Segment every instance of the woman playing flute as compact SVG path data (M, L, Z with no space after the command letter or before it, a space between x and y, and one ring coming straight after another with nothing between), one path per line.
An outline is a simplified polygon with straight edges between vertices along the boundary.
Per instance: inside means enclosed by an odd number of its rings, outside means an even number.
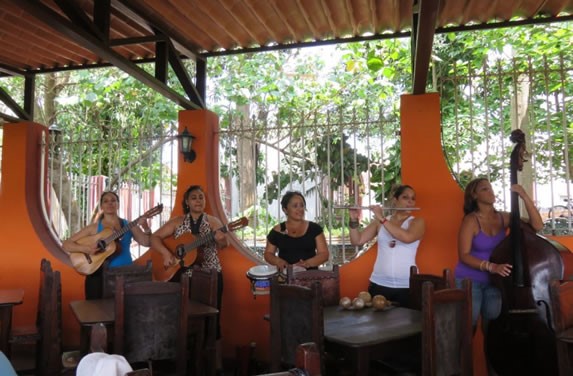
M422 218L411 216L411 209L415 208L416 198L414 189L408 185L400 185L393 191L392 200L395 208L404 210L395 210L390 216L383 216L383 207L376 205L369 207L375 217L363 230L359 230L359 209L350 209L349 214L350 240L353 245L362 245L377 236L378 251L371 276L368 291L372 295L384 295L389 301L394 301L405 307L409 306L409 271L411 265L416 265L416 255L419 244L425 232L425 223Z

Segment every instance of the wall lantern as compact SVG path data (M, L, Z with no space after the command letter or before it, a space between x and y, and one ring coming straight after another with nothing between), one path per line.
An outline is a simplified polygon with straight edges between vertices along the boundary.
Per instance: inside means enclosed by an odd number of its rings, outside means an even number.
M54 156L58 156L59 154L60 144L62 140L62 131L56 124L52 124L48 129L49 137L49 144Z
M179 149L183 156L185 162L191 163L195 160L196 156L195 152L192 148L192 143L195 138L188 130L186 126L182 133L177 136L179 140Z

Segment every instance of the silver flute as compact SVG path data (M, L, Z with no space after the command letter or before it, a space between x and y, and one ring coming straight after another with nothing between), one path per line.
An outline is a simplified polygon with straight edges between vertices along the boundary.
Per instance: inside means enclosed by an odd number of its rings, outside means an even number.
M365 206L345 205L335 205L334 204L333 209L364 209L369 210L370 208L369 206ZM386 207L381 207L381 209L385 210L406 211L412 211L419 210L421 209L416 207L410 208L406 208Z

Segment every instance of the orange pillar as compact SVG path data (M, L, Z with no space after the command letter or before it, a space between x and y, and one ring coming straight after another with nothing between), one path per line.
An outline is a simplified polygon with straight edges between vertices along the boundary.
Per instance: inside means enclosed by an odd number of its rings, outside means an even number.
M444 268L449 268L453 271L458 258L457 253L457 234L463 215L463 192L453 177L444 158L441 140L441 124L439 95L435 93L422 95L405 95L401 97L402 175L403 182L413 186L417 194L417 204L422 210L418 213L426 220L426 232L420 246L417 258L417 263L422 273L441 274ZM476 375L486 375L485 362L483 351L483 339L479 329L474 339L474 371Z

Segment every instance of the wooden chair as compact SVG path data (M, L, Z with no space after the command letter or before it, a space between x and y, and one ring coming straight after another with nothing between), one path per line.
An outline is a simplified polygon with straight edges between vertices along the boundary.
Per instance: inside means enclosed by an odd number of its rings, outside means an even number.
M298 272L294 271L293 265L287 265L287 279L286 283L296 285L310 287L315 282L320 282L322 290L322 297L324 306L331 306L339 304L340 296L340 286L339 269L338 265L334 265L331 271L312 269Z
M38 305L35 325L31 326L13 327L10 336L9 344L14 344L37 345L40 339L40 328L45 306L43 298L46 294L46 283L45 281L49 272L51 275L52 271L50 260L45 259L41 259L38 301Z
M549 285L551 302L551 319L556 341L558 368L560 376L568 376L573 375L573 281L568 281L552 280Z
M128 283L142 281L152 281L152 263L149 259L145 265L134 264L123 266L110 268L107 261L104 263L103 270L103 298L112 298L115 294L116 278L123 275L125 283Z
M190 282L190 299L212 307L217 308L218 272L214 269L204 269L194 265ZM203 318L199 319L190 317L188 330L189 334L193 339L193 346L195 374L198 374L202 368L202 362L204 353L209 354L214 357L215 353L215 349L206 347L205 338L207 328Z
M323 335L324 331L323 316L322 290L319 282L315 282L309 287L279 283L276 276L271 281L271 295L270 299L271 307L271 372L280 371L283 366L290 368L295 365L296 351L297 346L303 343L312 342L316 344L319 354L323 354Z
M321 358L320 353L316 344L311 342L298 345L296 351L296 359L295 368L285 372L279 372L261 375L258 376L297 376L301 375L312 376L321 376Z
M434 285L434 290L439 290L447 288L453 288L455 285L450 270L445 268L442 276L427 274L419 274L418 268L413 264L410 268L409 291L409 308L418 310L422 310L422 287L425 282L430 282Z
M59 271L53 271L48 260L43 259L41 263L41 273L39 294L38 311L36 322L36 331L31 331L19 337L17 329L11 338L11 343L25 343L29 340L33 341L36 348L35 353L35 369L18 370L19 374L33 373L40 376L56 375L61 373L62 369L62 311L61 278Z
M124 356L129 363L147 362L149 368L153 373L152 360L174 359L176 364L176 375L186 375L186 361L187 329L189 289L189 280L187 276L182 276L181 283L144 281L126 284L123 275L117 278L115 301L115 317L114 352Z
M455 375L468 376L473 375L472 341L473 335L472 324L471 281L467 278L463 283L463 289L448 288L436 291L431 282L425 282L422 289L423 301L422 312L423 316L422 333L422 376L447 375Z

